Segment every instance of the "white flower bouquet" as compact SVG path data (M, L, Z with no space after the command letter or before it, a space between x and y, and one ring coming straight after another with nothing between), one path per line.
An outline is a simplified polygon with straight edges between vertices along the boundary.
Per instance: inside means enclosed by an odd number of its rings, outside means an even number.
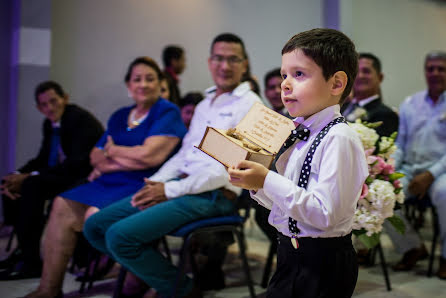
M354 234L370 249L379 243L379 238L384 221L388 220L400 233L404 233L404 224L401 219L393 213L396 203L404 203L404 195L400 181L399 179L405 175L394 171L394 161L390 156L396 149L395 141L397 133L393 133L390 137L379 137L374 128L378 127L382 123L362 123L360 119L355 122L349 124L358 134L364 147L369 170L369 175L364 183L355 214L353 225Z

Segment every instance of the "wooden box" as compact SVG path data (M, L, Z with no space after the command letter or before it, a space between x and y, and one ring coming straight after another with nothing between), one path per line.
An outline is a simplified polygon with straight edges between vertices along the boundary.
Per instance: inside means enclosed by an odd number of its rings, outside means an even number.
M234 129L240 139L227 135L227 130L210 127L208 126L200 144L197 148L215 159L221 163L226 167L236 166L242 160L248 160L257 162L269 168L276 155L295 126L292 120L268 108L260 103L256 103ZM256 151L248 147L257 147Z

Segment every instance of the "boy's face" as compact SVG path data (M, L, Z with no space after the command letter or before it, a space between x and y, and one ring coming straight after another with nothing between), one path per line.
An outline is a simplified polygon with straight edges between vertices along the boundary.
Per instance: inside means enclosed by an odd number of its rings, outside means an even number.
M338 103L338 98L331 95L331 91L333 83L333 77L328 80L325 79L322 73L322 69L310 58L305 55L300 49L283 54L281 72L283 79L281 86L282 91L281 95L283 103L292 117L302 117L306 118L330 106Z

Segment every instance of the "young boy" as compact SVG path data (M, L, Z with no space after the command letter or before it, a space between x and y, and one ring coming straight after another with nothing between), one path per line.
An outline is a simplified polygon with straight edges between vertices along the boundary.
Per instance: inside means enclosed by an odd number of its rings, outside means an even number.
M282 51L282 100L290 115L295 117L296 128L284 145L287 149L276 162L277 174L257 163L242 160L236 168L229 169L230 180L233 185L249 189L253 198L271 211L268 222L279 231L278 236L277 269L269 284L267 298L316 297L351 297L356 284L358 269L356 255L351 242L352 221L362 186L368 174L368 170L362 145L357 135L345 122L340 113L340 105L349 94L358 69L358 58L354 45L350 39L342 33L331 29L315 29L295 35L287 42Z

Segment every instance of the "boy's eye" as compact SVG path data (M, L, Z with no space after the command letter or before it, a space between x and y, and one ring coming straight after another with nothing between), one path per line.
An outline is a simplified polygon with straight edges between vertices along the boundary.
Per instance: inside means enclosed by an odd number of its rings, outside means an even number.
M296 71L296 77L300 77L304 75L303 74L301 71Z
M287 77L287 75L285 74L284 75L283 73L282 78L284 81Z

